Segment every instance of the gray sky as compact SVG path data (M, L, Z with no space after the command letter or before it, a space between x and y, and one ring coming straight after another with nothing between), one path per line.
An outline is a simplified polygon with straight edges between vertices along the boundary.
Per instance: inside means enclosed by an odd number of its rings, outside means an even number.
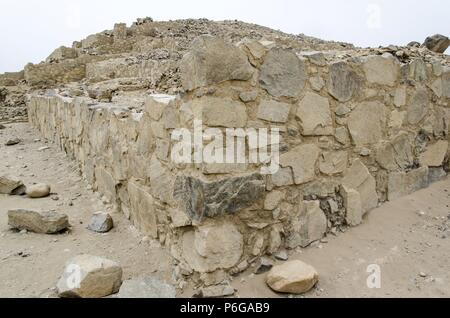
M125 22L129 25L139 17L149 16L156 20L173 20L183 18L207 18L213 20L235 19L259 24L295 34L302 33L324 39L349 42L362 47L395 44L404 45L413 40L421 42L429 35L439 33L450 36L450 1L446 0L155 0L42 0L38 1L22 0L1 0L0 11L0 72L20 70L28 62L36 63L42 61L56 48L62 45L70 46L74 40L79 40L90 34L113 28L115 22Z

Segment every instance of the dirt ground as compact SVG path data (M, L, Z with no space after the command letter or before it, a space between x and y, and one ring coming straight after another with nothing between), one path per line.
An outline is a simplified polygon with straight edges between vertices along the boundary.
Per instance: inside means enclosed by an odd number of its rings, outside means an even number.
M172 283L172 263L167 251L157 243L142 237L121 214L112 211L78 174L75 163L70 161L56 146L40 140L39 133L27 124L9 124L6 130L0 130L0 175L9 174L20 178L26 184L45 182L52 186L52 194L49 198L37 199L0 195L0 297L47 297L53 295L52 291L68 259L79 254L85 253L109 258L120 263L124 271L124 279L141 276L150 275ZM319 284L310 292L302 297L450 297L450 177L416 193L387 204L369 213L363 224L337 236L331 236L309 248L290 252L290 260L299 259L314 266L320 274ZM51 236L29 233L23 234L10 230L7 224L7 210L16 208L53 209L68 214L72 227L71 233ZM264 283L265 274L254 276L250 269L234 279L233 285L237 290L236 297L289 297L273 293ZM109 234L95 234L86 229L90 216L97 211L111 211L116 227ZM367 287L368 265L377 264L381 271L381 289L371 289ZM19 145L8 147L3 145L14 136L23 140ZM192 296L192 290L187 289L181 296Z

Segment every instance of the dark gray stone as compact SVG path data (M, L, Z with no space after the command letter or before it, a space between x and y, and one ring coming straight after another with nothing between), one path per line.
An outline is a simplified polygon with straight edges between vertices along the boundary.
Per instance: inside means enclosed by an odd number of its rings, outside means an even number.
M328 89L330 94L339 101L344 102L349 101L352 97L358 93L361 88L362 79L351 69L349 65L344 62L339 62L332 64L329 68Z
M110 231L113 227L113 220L111 216L107 213L101 212L97 212L92 216L89 226L88 224L88 229L95 232L100 233L105 233Z
M185 176L178 176L175 182L174 193L174 197L184 209L186 213L192 220L200 222L207 217L213 217L226 214L233 214L254 204L263 199L265 192L265 183L263 177L259 174L253 174L248 176L231 178L211 183L204 182L193 177Z
M430 50L437 53L444 53L450 45L450 40L448 37L438 34L431 36L426 38L426 39L423 45L429 49Z

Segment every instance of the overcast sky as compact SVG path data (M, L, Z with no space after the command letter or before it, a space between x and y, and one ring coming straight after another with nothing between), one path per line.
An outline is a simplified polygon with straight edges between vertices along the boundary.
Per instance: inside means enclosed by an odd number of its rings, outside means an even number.
M44 59L56 48L62 45L70 46L74 40L80 40L90 34L113 28L115 22L125 22L129 25L139 17L149 16L156 20L173 20L183 18L207 18L213 20L235 19L259 24L294 34L302 33L324 39L350 42L362 47L395 44L404 45L414 40L420 42L430 35L438 33L450 36L450 1L446 0L155 0L41 0L37 1L23 0L1 0L0 9L0 73L22 69L27 62L37 63Z

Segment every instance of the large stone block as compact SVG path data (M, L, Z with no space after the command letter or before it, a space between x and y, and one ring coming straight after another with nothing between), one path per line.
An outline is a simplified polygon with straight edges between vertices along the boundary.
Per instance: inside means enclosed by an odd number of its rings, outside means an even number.
M64 272L57 284L58 296L65 298L99 298L111 295L118 292L122 282L122 268L116 262L96 256L84 255L80 255L73 258L66 263Z
M442 75L442 95L448 99L450 99L450 68L447 67Z
M361 146L374 144L383 139L383 133L386 123L386 109L384 105L379 102L363 102L356 107L350 114L348 121L348 127L353 141L356 146Z
M244 243L242 235L233 223L226 221L216 221L207 223L198 227L193 230L185 232L182 238L182 256L189 266L194 270L198 272L205 273L213 272L220 269L229 269L238 264L242 256Z
M149 171L148 173L150 178L150 191L152 196L160 200L165 203L169 203L173 201L172 192L174 180L174 176L170 173L169 169L162 164L157 158L154 154L150 160Z
M370 173L366 166L362 162L361 160L357 159L353 161L353 162L350 168L347 169L342 180L342 185L349 189L353 189L357 191L360 195L362 210L363 214L369 211L378 206L378 195L376 191L376 182L374 177Z
M296 115L300 122L302 129L302 134L305 136L333 135L333 129L330 107L328 99L313 93L307 93L304 98L300 101Z
M446 141L441 140L430 146L429 145L427 149L420 157L420 162L422 166L434 167L438 167L442 166L447 155L449 145L447 141Z
M393 172L389 174L388 181L388 200L391 201L396 199L410 194L427 187L429 183L428 178L429 171L428 167L421 167L421 168L407 172Z
M363 62L363 68L367 79L369 83L390 86L394 86L399 76L400 66L398 62L391 56L387 57L383 56L370 56L365 58Z
M200 87L206 86L219 83L230 80L248 80L252 77L254 70L251 66L245 53L230 43L228 43L219 38L205 35L202 35L194 40L189 52L185 55L180 63L181 78L184 89L190 91Z
M258 118L264 120L277 123L286 123L288 120L288 118L291 107L289 104L273 101L267 100L263 100L259 106L258 111Z
M146 235L148 235L155 239L158 237L157 224L157 219L154 202L154 199L149 192L149 190L135 180L128 182L128 192L130 204L130 219L139 230Z
M291 167L293 172L295 184L300 185L314 180L315 176L315 169L316 163L319 157L320 149L316 145L312 144L308 144L306 145L302 145L295 148L287 153L280 155L280 163L283 168Z
M444 53L450 45L450 39L447 37L443 35L437 34L434 35L426 38L424 44L428 49L434 52L439 53Z
M363 212L362 210L361 197L357 190L347 188L346 186L341 186L340 193L343 199L344 206L346 210L346 221L348 225L353 226L361 225Z
M185 176L177 176L174 189L174 197L185 212L191 219L200 222L205 218L210 218L228 214L233 214L262 201L265 193L265 183L262 176L258 174L254 174L247 176L224 179L220 181L208 183L193 177Z
M12 210L8 211L8 225L15 229L22 230L26 230L37 233L48 234L53 234L58 233L66 229L70 226L69 223L68 216L54 211L43 211L45 212L37 211L25 210Z
M411 142L406 132L400 133L389 142L383 142L377 149L376 155L376 159L380 166L387 170L393 171L396 170L405 170L413 165L414 161L414 157L412 151Z
M241 128L246 126L247 121L247 116L245 104L231 100L230 98L204 97L193 101L191 106L194 113L195 118L202 120L204 124L213 127Z
M301 224L300 228L301 246L306 247L310 245L310 244L323 238L327 230L327 219L324 213L320 207L320 201L304 201L305 210L305 214L301 216Z
M410 125L415 125L422 121L427 113L429 109L429 104L430 102L428 93L425 87L418 87L412 97L407 110L407 119Z
M347 167L348 159L348 155L346 151L339 151L335 152L331 152L323 153L320 158L319 163L319 168L322 173L329 176L339 174L343 172Z
M273 49L267 53L264 63L261 67L260 82L261 86L271 95L275 97L297 97L304 88L306 80L306 72L304 62L299 59L296 54L287 50L277 49Z
M341 102L345 102L349 101L352 97L358 94L360 90L362 85L362 81L360 77L351 68L347 63L343 62L336 62L338 63L331 64L329 68L328 89L329 93L336 99Z
M96 184L98 188L98 190L106 196L110 201L114 203L116 200L116 193L117 195L116 189L117 183L114 179L111 173L109 172L105 169L101 167L96 167L95 170L95 176Z

